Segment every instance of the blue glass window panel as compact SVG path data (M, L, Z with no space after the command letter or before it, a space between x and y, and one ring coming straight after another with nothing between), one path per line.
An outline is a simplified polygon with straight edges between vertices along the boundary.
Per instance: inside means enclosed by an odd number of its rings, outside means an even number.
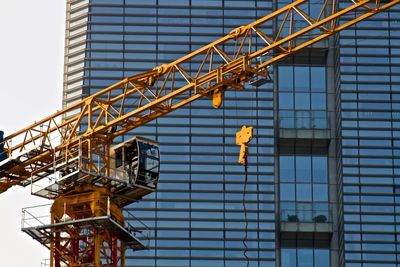
M394 254L387 254L369 253L363 253L363 259L366 260L383 261L396 261L396 255ZM380 265L378 266L382 266L384 265ZM369 265L364 265L367 266ZM391 265L394 266L396 265Z
M285 128L294 128L295 126L295 119L294 112L292 111L281 111L279 112L280 120L280 127Z
M393 234L363 234L362 237L363 240L368 241L381 241L394 242L395 240L395 235Z
M282 91L293 91L293 86L294 88L293 81L293 67L289 66L283 66L279 67L279 90Z
M294 109L293 97L293 93L279 93L279 109Z
M163 266L180 267L184 267L189 266L189 260L183 260L173 259L175 260L167 259L157 259L155 267L156 266Z
M395 244L385 244L367 243L363 243L362 245L362 249L365 250L383 251L389 252L392 251L394 252L396 249L396 248Z
M172 17L181 15L184 16L188 16L189 14L189 9L182 9L176 8L178 9L172 8L158 8L157 10L159 15L169 15ZM175 29L172 27L161 25L158 27L164 28L168 28L172 30L174 31L172 32L178 33L178 31L179 27L175 27ZM168 0L171 4L172 2Z
M191 3L192 6L198 6L203 7L216 6L221 7L222 5L222 1L220 0L192 0Z
M94 4L123 4L123 0L91 0L91 3Z
M176 0L172 1L168 0L158 0L158 4L162 6L187 6L189 2L189 0Z
M310 183L311 181L311 156L297 156L295 162L296 160L296 178L297 182L306 182Z
M308 129L312 127L312 121L313 119L311 115L310 116L310 111L301 111L299 110L295 112L295 123L297 128Z
M91 26L91 30L95 31L99 31L116 32L123 32L123 26L121 25L102 25L92 24Z
M310 16L314 17L318 17L319 13L320 13L323 6L323 3L319 2L317 2L313 1L312 3L311 1L307 9L308 11L309 9L310 15Z
M294 211L296 208L296 203L294 202L290 202L292 201L286 202L282 201L280 204L281 210Z
M296 186L296 200L299 201L312 201L312 188L311 184L307 183L298 183Z
M296 197L295 190L295 185L291 183L281 183L280 190L280 197L281 201L295 201Z
M312 120L312 128L317 129L327 129L328 125L328 122L326 117L313 117Z
M296 204L296 213L300 221L305 222L311 222L313 218L313 211L315 208L312 202L306 202L308 203L302 202L304 203L298 202Z
M314 110L326 110L326 94L324 93L312 93L311 96L311 109Z
M313 201L328 201L328 188L327 184L313 184Z
M313 250L308 248L299 248L297 252L298 252L297 256L299 257L297 259L298 263L297 267L307 267L314 266Z
M330 266L330 262L329 251L328 249L315 249L314 252L314 266L319 267L328 267Z
M115 50L119 50L123 49L123 44L121 43L113 43L95 42L94 41L90 43L90 48L95 49ZM119 62L117 63L121 63L123 62Z
M309 110L310 108L310 94L308 93L295 93L295 109L298 110Z
M123 8L121 7L108 7L96 6L92 6L91 8L91 12L96 13L101 13L118 14L123 14Z
M316 183L327 183L328 178L327 176L328 172L327 167L327 157L325 156L313 156L312 159L312 164L313 182Z
M281 251L281 257L282 267L297 267L297 263L296 250L295 248L282 248Z
M362 231L381 232L394 232L394 225L390 225L376 224L363 224L362 227Z
M309 67L297 66L295 66L294 69L295 77L294 75L295 80L294 78L295 91L300 92L308 92L310 89L310 72Z
M108 61L100 60L98 61L90 61L90 66L93 67L110 68L121 68L123 67L123 63L122 62L118 62Z
M295 180L295 161L293 156L281 156L280 159L280 181L283 182L294 182Z
M326 68L324 67L312 67L311 70L311 91L316 92L325 92L326 90Z
M328 221L331 221L332 217L331 219L330 213L329 204L326 200L326 202L319 203L315 203L314 201L313 205L312 210L313 208L313 217L319 216L322 215L326 217Z
M123 53L111 52L91 52L90 55L91 58L93 59L97 58L102 59L122 59L123 57Z

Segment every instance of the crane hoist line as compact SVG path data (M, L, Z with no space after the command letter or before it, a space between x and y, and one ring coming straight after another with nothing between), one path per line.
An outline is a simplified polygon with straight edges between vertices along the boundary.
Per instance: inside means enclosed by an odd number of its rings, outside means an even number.
M124 266L124 249L128 246L138 249L144 248L130 230L126 228L122 211L123 207L156 190L159 176L159 151L157 142L140 137L112 146L114 139L157 118L161 117L198 99L205 97L212 99L212 107L219 108L223 103L224 93L228 90L244 90L246 82L257 87L271 81L270 66L306 48L378 13L398 4L400 0L349 0L340 10L338 0L323 0L321 5L309 9L310 0L297 0L247 25L238 27L225 36L168 64L164 64L146 72L127 77L112 85L4 138L0 131L0 194L15 185L32 186L32 194L55 200L51 210L51 223L37 228L27 228L26 232L50 249L52 266L80 266L89 262L100 267L100 257L107 258L110 262ZM82 251L72 240L89 240L93 241ZM247 154L247 140L240 143L243 156ZM82 236L78 230L84 227L91 236ZM99 255L111 251L103 247L112 247L114 255ZM83 213L76 212L84 209ZM110 237L105 241L104 236Z

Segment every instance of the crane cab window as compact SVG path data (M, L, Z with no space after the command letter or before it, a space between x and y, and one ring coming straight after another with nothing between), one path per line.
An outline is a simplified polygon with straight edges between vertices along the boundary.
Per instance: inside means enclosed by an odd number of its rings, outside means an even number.
M158 180L159 170L159 152L158 147L153 144L141 142L139 144L139 170L137 178L137 182L148 186L155 187L154 181Z
M115 167L117 168L122 166L123 161L122 154L123 156L122 150L123 149L116 151L115 158Z
M114 173L115 178L122 180L132 186L137 185L151 189L155 189L159 178L159 166L160 162L159 157L159 149L157 143L143 138L139 138L135 138L127 141L113 148L115 175Z

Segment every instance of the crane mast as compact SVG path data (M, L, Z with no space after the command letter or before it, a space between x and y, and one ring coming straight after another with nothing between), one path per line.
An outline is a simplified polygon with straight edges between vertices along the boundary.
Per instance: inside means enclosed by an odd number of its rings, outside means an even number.
M158 145L154 142L139 137L112 148L113 139L203 97L211 98L213 107L218 108L222 105L224 92L228 90L244 90L246 82L258 87L271 80L270 66L326 38L397 4L400 0L351 0L345 8L339 10L337 0L325 0L318 10L308 8L311 0L297 0L245 26L238 27L225 36L171 63L156 67L152 70L126 78L66 108L6 137L0 146L4 151L0 163L0 194L15 185L32 186L32 194L54 200L51 212L51 224L25 231L51 250L51 266L103 266L99 258L107 259L107 266L124 266L124 251L127 245L135 249L144 248L134 231L127 228L122 211L123 207L137 201L157 188L159 165Z

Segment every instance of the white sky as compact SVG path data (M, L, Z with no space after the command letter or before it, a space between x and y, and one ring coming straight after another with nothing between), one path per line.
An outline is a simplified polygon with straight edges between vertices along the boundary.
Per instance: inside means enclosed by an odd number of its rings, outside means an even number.
M52 113L61 108L64 42L65 28L65 0L15 0L11 1L1 0L0 6L0 130L4 131L6 136ZM38 197L31 196L29 188L15 187L0 195L0 266L9 267L40 267L42 259L49 259L49 250L20 230L21 224L21 208L44 203L45 201Z

